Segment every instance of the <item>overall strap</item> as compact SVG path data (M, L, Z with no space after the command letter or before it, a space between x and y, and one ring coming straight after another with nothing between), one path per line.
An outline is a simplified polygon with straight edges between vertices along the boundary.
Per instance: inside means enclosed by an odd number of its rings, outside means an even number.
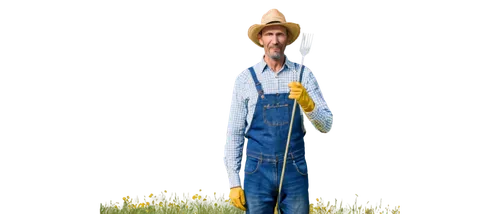
M262 99L264 98L264 94L261 83L258 80L256 76L256 74L253 68L254 67L249 67L248 69L250 72L254 81L255 85L259 95Z

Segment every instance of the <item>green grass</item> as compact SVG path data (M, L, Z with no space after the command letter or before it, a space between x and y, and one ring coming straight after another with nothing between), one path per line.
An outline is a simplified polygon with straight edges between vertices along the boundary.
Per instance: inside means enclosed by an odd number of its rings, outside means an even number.
M215 213L220 214L243 214L245 212L229 204L229 198L224 198L224 196L217 198L215 192L213 197L203 196L196 194L191 197L184 195L184 199L180 200L176 193L168 198L166 196L167 190L158 195L150 194L148 197L144 196L142 203L137 196L134 200L128 196L122 198L122 202L112 202L100 205L100 213L103 214L211 214ZM382 208L381 204L373 206L368 206L369 202L363 206L357 204L357 194L354 205L343 205L341 201L338 205L336 198L334 205L329 202L325 205L322 198L316 199L317 205L310 204L310 213L313 214L394 214L400 214L399 206L391 210L389 206Z
M165 196L166 190L159 195L155 196L152 194L148 197L144 196L144 201L141 203L138 197L134 200L125 196L122 203L117 202L113 203L112 201L104 206L101 203L100 214L143 214L152 214L150 213L158 214L197 213L197 214L210 213L226 213L231 214L242 213L244 212L229 204L229 200L224 198L224 196L217 198L215 192L213 198L206 196L201 199L201 195L196 194L194 197L184 196L184 200L180 200L176 193L168 198Z

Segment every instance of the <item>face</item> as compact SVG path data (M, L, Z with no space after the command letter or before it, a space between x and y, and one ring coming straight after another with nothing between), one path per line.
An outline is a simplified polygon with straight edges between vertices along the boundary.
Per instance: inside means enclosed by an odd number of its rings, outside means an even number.
M286 28L282 26L266 26L261 32L258 36L259 41L261 45L263 45L265 51L265 55L270 58L274 60L278 60L283 58L285 49L288 42L288 38Z

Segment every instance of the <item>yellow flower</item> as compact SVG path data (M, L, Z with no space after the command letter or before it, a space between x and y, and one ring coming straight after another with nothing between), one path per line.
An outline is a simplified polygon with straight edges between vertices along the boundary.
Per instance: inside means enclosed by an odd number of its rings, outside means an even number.
M153 197L153 195L157 194L152 191L154 190L150 190L147 194L146 192L146 197L149 198Z
M148 202L146 202L146 205L149 206L151 204Z
M214 206L217 206L217 203L215 203Z
M225 202L228 202L230 200L225 200Z
M131 197L127 196L127 200L128 199Z
M171 191L167 188L166 188L162 190L164 191L163 192L166 194L170 192Z
M191 194L191 200L200 200L201 197L202 196L197 193L193 193L195 194Z
M203 199L203 201L206 201L206 199Z
M318 197L316 200L319 201Z
M163 206L163 202L160 202L159 205L162 206Z
M123 200L126 200L126 197L123 197Z
M199 186L196 188L196 192L199 194L204 191L205 191L205 188L201 187L203 186Z

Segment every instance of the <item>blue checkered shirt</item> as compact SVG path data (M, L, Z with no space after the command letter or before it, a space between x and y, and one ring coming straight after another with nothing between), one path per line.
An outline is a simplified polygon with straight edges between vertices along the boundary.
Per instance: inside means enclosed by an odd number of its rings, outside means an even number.
M255 109L258 96L257 90L249 70L245 69L237 77L234 85L228 125L227 130L227 136L224 153L224 162L228 175L230 188L238 186L241 186L239 174L240 170L244 143L244 137L250 127ZM285 55L285 63L279 72L273 72L266 63L263 58L260 62L253 66L258 80L262 85L263 90L265 94L286 93L290 91L288 84L293 81L299 81L299 73L300 65L289 61ZM318 131L326 133L330 130L332 122L332 115L323 97L318 84L312 72L305 66L302 79L302 84L315 104L315 108L310 112L304 113ZM303 117L303 110L301 106L300 116Z

